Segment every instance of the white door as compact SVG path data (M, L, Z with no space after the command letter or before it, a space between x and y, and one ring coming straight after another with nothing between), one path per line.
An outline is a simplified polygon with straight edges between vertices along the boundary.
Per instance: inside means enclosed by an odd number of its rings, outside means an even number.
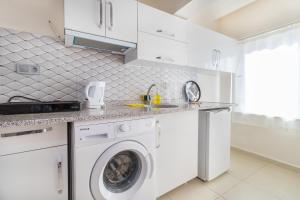
M183 42L187 42L186 34L187 30L186 21L178 17L149 6L139 2L138 7L138 30L159 36L174 40Z
M67 151L67 147L65 144L64 146L56 147L28 152L8 155L4 156L0 156L0 199L7 200L68 200L68 182Z
M102 199L111 200L128 200L132 199L144 183L146 179L153 177L154 165L152 155L146 150L144 146L136 142L130 141L124 141L116 144L112 146L103 153L96 162L91 173L90 184L91 193L95 200L104 200Z
M130 42L137 43L137 1L135 0L106 0L106 36L110 38L126 41Z
M157 170L156 168L157 182L156 187L157 193L157 197L162 195L170 191L192 179L197 177L198 161L198 111L187 111L189 112L184 112L161 115L156 116L158 121L159 121L160 133L158 137L157 162Z
M139 32L138 53L138 55L139 59L140 59L157 62L173 64L180 65L186 65L187 63L187 47L186 43L181 42L173 40L147 33L143 32Z
M229 170L230 166L230 142L231 120L231 112L227 110L211 112L210 111L208 121L209 119L208 136L208 140L207 159L208 157L207 164L207 180L211 180L215 178L225 172Z
M68 29L87 33L92 34L99 36L105 36L105 0L64 0L65 18L65 28Z

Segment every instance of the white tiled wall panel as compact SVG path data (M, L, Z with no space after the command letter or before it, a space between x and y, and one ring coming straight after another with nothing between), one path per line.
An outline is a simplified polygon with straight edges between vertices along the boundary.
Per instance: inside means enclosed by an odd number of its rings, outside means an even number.
M106 82L107 87L106 89L105 100L132 100L139 99L139 94L144 94L149 86L153 83L158 84L159 91L164 99L183 99L182 88L184 83L189 80L199 80L200 77L198 72L190 68L180 69L153 67L134 66L124 65L122 56L101 52L95 50L76 48L65 48L64 43L54 38L46 37L41 35L0 28L0 103L6 102L10 96L21 95L45 101L56 100L82 100L82 91L85 84L89 81L98 80ZM41 70L40 75L22 75L16 73L16 63L23 64L36 64L40 66Z

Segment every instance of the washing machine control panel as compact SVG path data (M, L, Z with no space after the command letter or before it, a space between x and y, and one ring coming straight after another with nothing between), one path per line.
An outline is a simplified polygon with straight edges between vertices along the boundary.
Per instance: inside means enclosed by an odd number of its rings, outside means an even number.
M128 121L118 122L116 125L116 136L118 137L131 136L129 135L145 134L146 131L146 133L155 129L155 120L151 118L147 119L141 119Z

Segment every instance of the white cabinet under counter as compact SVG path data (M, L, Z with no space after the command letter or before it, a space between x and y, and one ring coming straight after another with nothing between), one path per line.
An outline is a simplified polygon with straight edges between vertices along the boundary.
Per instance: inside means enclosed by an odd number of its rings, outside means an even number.
M68 200L68 168L67 145L67 123L63 124L45 126L37 126L10 128L2 128L0 131L0 199L15 200L37 200L41 199L48 200Z
M198 161L198 111L185 111L187 112L182 112L160 115L156 117L158 125L157 135L157 167L156 171L157 177L157 182L156 187L157 193L157 197L162 195L170 191L192 179L197 177Z

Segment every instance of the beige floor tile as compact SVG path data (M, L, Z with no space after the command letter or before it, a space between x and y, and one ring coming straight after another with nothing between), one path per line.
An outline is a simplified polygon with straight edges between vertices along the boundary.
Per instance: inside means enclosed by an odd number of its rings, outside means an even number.
M240 183L229 191L224 194L223 196L225 199L226 200L278 200L278 199L269 194L254 187L249 184L245 183L241 182L243 183Z
M269 193L277 196L284 200L300 200L300 173L295 172L272 164L271 164L266 167L262 169L255 174L244 180L248 183Z
M171 200L214 200L218 197L220 197L217 194L212 191L207 187L199 180L194 180L177 189L173 191L168 194L170 196Z
M166 195L164 195L158 198L157 200L171 200L171 199L167 193Z
M268 164L267 162L251 156L240 152L238 151L233 150L231 154L231 168L229 171L230 174L235 177L242 180L248 177L256 172L260 169L264 167Z
M234 177L228 173L225 174L219 177L218 178L206 183L206 184L210 189L219 194L223 194L232 188L240 182L240 180Z

